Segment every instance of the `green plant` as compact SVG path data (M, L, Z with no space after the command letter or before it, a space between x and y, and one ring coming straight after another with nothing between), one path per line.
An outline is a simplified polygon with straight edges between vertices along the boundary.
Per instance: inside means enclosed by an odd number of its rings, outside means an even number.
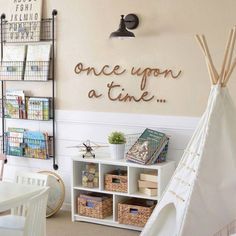
M126 139L124 133L115 131L113 132L108 136L108 140L110 144L122 144L126 143Z

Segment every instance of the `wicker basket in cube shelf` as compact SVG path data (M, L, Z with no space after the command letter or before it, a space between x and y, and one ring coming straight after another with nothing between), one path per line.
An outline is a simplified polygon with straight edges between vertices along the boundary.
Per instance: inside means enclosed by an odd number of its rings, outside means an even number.
M118 204L118 222L121 224L125 224L132 225L140 227L144 227L146 223L151 215L155 207L155 201L142 199L130 199L123 202L119 203Z
M115 170L111 172L106 174L105 177L105 190L109 191L120 192L127 192L127 171L121 170Z
M107 217L112 215L113 211L113 204L112 197L105 196L97 194L92 194L84 195L86 194L81 194L78 198L78 214L84 216L100 219L103 219Z

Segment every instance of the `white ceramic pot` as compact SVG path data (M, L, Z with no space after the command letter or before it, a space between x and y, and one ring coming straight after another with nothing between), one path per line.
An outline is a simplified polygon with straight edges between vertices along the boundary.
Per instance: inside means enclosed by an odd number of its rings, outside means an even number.
M125 144L110 144L110 146L111 158L115 160L119 160L124 158L125 148Z

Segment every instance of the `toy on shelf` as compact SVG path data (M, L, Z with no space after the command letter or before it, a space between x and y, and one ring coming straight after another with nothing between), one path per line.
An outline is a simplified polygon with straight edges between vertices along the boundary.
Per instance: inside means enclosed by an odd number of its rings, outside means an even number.
M105 147L109 147L106 145L101 145L89 140L88 140L84 142L81 145L71 146L67 148L78 148L79 150L79 152L83 152L82 157L85 158L91 158L89 157L95 158L95 154L96 153L92 152L99 148Z
M86 166L86 170L82 171L82 186L84 187L93 188L97 188L99 185L99 180L98 165L93 163L91 163L84 165Z

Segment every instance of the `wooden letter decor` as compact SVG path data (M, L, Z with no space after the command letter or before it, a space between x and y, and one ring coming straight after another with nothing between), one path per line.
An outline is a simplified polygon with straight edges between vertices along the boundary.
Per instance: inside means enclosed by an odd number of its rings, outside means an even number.
M137 96L132 95L125 91L125 88L118 84L113 81L107 84L107 98L111 101L116 102L114 101L125 102L149 102L153 100L159 103L165 103L167 99L160 98L156 98L156 95L151 95L149 91L147 91L147 82L150 77L162 77L166 79L178 79L183 71L180 70L176 73L169 69L150 68L148 67L144 69L140 67L138 68L132 67L130 71L130 76L135 76L141 79L140 85L141 95ZM113 67L108 65L104 65L101 69L97 69L94 67L86 67L80 62L75 66L74 71L77 75L83 74L84 73L88 76L93 76L97 77L102 76L119 76L124 74L128 69L123 69L120 65L116 65ZM88 96L90 99L103 97L104 95L94 90L96 89L92 89L88 92Z
M111 70L109 65L104 65L101 70L97 70L93 67L84 67L82 63L78 63L75 68L75 73L78 74L83 73L81 72L86 72L87 75L91 75L98 76L102 75L106 76L115 75L120 75L124 74L126 70L122 70L119 65L117 65L112 69Z

